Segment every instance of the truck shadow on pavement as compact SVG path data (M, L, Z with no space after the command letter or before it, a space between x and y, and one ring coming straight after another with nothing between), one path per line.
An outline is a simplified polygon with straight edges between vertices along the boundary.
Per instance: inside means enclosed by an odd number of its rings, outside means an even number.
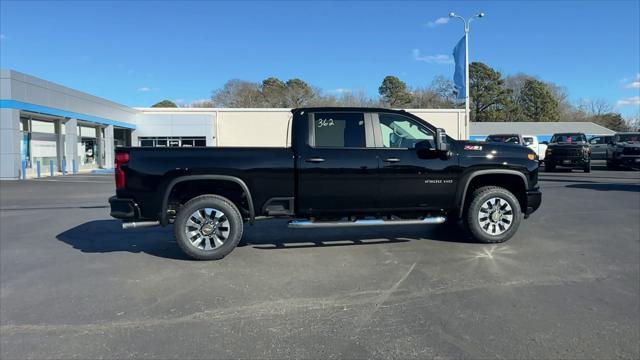
M55 238L70 245L74 248L86 253L101 253L120 252L143 253L159 257L180 260L191 260L181 250L173 238L172 227L161 227L126 230L121 229L121 222L117 220L95 220L77 226L58 234Z
M444 226L393 226L373 228L294 229L287 229L285 220L273 220L245 226L243 239L238 246L251 246L256 249L268 250L316 247L351 246L403 243L415 240L426 240L465 243L472 242L462 230ZM95 220L74 227L57 235L57 239L84 253L104 253L119 252L142 253L164 258L179 260L192 260L182 252L174 238L172 226L127 230L123 230L119 220Z
M566 185L567 188L583 189L601 191L619 191L636 192L640 192L640 184L622 184L600 183L581 183L575 184Z

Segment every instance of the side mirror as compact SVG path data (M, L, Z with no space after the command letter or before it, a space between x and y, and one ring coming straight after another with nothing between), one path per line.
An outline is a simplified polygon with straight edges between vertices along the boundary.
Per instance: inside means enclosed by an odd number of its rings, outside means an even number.
M439 129L436 129L436 150L447 153L450 149L450 145L447 140L447 136L445 130L441 128L437 128Z

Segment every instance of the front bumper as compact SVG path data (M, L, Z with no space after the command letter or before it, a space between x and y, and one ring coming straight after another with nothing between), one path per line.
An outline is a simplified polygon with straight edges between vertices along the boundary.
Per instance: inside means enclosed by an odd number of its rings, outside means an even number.
M623 165L638 167L640 166L640 155L624 155L616 154L616 156L614 156L614 162Z
M138 205L131 199L118 198L115 196L109 197L109 203L111 208L110 215L111 216L118 219L127 220L131 221L140 219L140 210Z
M527 196L527 207L524 212L525 213L525 217L527 217L534 212L540 207L542 199L542 194L539 189L540 188L534 188L536 189L528 190L526 194Z
M560 156L556 157L552 156L547 156L545 159L545 166L550 164L561 167L581 168L590 163L590 158L580 157L566 157Z

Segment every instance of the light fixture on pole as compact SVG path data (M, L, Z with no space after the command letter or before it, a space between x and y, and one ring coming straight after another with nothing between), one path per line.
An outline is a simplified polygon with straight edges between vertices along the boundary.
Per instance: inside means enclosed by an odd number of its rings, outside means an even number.
M481 12L467 20L461 16L454 13L455 12L449 12L449 17L453 18L457 18L463 21L464 26L465 40L465 111L466 123L467 128L470 120L470 92L469 85L470 87L469 72L469 51L468 42L469 26L472 20L476 18L481 18L486 15L482 12Z

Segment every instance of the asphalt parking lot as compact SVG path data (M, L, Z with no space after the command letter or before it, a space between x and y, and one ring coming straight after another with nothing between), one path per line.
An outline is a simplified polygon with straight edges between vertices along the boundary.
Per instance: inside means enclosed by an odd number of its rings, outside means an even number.
M543 206L522 225L516 237L499 246L468 243L462 236L431 226L336 230L289 230L282 221L264 222L246 229L245 242L224 260L215 262L188 261L173 240L171 228L155 228L124 231L108 215L106 200L113 192L112 176L93 175L0 183L0 358L491 358L640 358L640 171L606 171L596 166L591 174L576 172L542 173Z

